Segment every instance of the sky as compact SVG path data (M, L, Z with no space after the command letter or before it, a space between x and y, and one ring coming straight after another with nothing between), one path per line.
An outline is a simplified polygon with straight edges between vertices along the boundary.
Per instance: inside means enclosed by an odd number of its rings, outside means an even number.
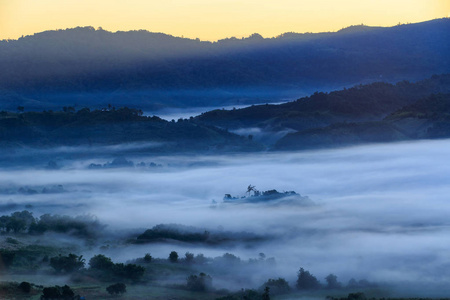
M29 35L47 30L71 28L79 26L91 26L111 31L121 31L145 29L154 32L161 32L173 35L212 41L229 37L246 37L256 32L266 37L273 37L285 32L314 32L335 31L351 25L364 24L374 26L391 26L401 23L413 23L450 16L450 0L276 0L121 0L0 0L0 39L16 39L23 35Z

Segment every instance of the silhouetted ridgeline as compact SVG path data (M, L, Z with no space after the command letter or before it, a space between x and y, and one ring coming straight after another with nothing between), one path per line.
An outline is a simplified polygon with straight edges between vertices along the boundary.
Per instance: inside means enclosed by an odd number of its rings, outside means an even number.
M403 81L393 84L378 82L366 85L361 85L346 89L327 93L317 92L308 97L301 98L296 101L278 105L257 105L241 109L231 110L215 110L201 114L197 119L207 124L233 129L245 127L256 127L279 130L287 128L297 130L304 130L319 127L323 127L338 122L344 122L371 121L380 120L389 114L405 106L413 103L434 93L450 93L450 74L436 75L431 78L414 83Z
M193 120L181 119L177 121L168 122L157 117L148 117L142 116L142 111L127 108L99 110L90 111L87 107L76 111L71 107L66 107L64 112L51 112L53 111L16 113L0 112L0 143L4 146L25 146L44 147L68 145L76 146L83 145L110 145L134 142L152 142L141 151L207 151L211 150L236 151L256 150L261 149L259 145L246 138L236 135L215 127L199 124Z
M375 122L343 123L337 123L326 127L310 129L288 134L276 143L275 149L280 150L286 150L316 148L333 147L345 146L358 144L387 142L404 141L418 139L427 139L450 138L450 94L434 94L409 106L407 106L391 114L383 120Z
M139 151L156 152L205 151L258 151L264 149L259 142L274 150L291 150L343 146L365 143L387 142L417 139L446 138L450 136L450 122L448 117L450 108L450 74L435 75L429 79L413 83L402 81L394 85L379 82L328 93L318 92L310 96L280 105L258 105L241 109L208 111L195 118L185 119L169 122L155 116L151 117L142 116L142 110L110 107L100 110L81 109L77 111L72 107L65 107L59 112L48 111L40 112L0 112L0 139L3 146L31 146L35 147L93 145L111 145L127 143L143 143ZM254 137L252 132L255 128L266 135ZM228 129L236 130L244 137L228 132Z
M3 107L20 104L29 107L40 105L62 104L65 100L69 105L77 104L114 103L118 106L140 103L140 108L152 105L215 105L225 100L209 95L172 98L161 91L186 89L201 90L234 89L237 93L231 97L245 98L248 90L239 92L240 88L292 89L301 90L321 90L376 80L396 81L404 79L417 80L434 74L450 72L450 41L448 33L450 29L450 20L446 18L421 23L395 26L390 28L355 26L333 33L304 34L286 33L274 38L265 39L256 34L244 39L225 39L214 43L175 37L163 34L144 31L119 32L114 33L89 27L43 32L17 40L0 42L0 95Z
M258 128L263 131L272 132L292 131L275 144L274 149L281 150L290 150L341 146L364 143L385 142L423 138L443 138L450 137L450 129L448 115L450 104L449 98L450 88L450 74L435 75L428 79L414 83L402 81L394 85L380 82L355 87L329 93L318 92L308 97L301 98L296 101L278 105L260 105L234 110L216 110L204 113L196 118L202 123L232 129Z

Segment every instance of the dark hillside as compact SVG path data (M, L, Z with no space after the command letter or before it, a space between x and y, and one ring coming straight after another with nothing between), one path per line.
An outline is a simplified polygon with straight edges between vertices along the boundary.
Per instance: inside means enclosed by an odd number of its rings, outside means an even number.
M226 128L259 127L274 130L281 130L287 128L299 131L318 127L322 127L339 122L349 122L372 121L380 120L394 111L406 105L411 104L434 93L450 93L450 75L437 75L425 80L414 83L403 81L394 85L380 82L365 85L361 85L348 89L326 93L319 92L296 101L278 105L261 105L235 110L216 110L205 113L197 117L198 120L208 124Z
M436 74L450 72L450 19L441 19L421 23L402 25L387 28L354 26L334 33L301 34L287 33L274 38L265 39L256 34L244 39L231 38L212 43L144 31L119 32L113 33L88 27L44 32L12 41L0 41L0 103L4 108L15 109L8 105L13 97L17 106L37 100L47 105L56 102L61 106L64 101L72 101L65 104L94 105L98 103L113 103L117 106L132 105L139 97L140 107L152 104L189 106L194 105L220 105L225 99L215 99L213 95L200 100L194 97L167 99L161 91L170 91L182 89L204 90L231 89L237 91L233 99L243 99L248 88L285 90L290 89L302 91L321 90L380 80L391 82L402 80L418 80Z
M336 147L369 143L392 142L419 139L427 139L450 138L450 94L434 94L398 110L391 114L382 121L374 122L346 123L338 123L322 128L316 128L288 134L279 140L273 148L277 150L291 150Z
M274 147L275 150L289 150L310 149L336 147L340 147L368 143L376 143L398 141L410 139L394 126L388 123L382 122L366 122L364 123L342 123L334 124L324 128L320 128L312 129L290 134L279 140Z
M398 128L413 138L450 138L450 94L437 94L420 100L397 111L386 117L385 121L395 125Z
M145 151L156 152L166 151L171 152L201 151L253 151L262 149L257 144L247 139L211 126L200 125L191 120L181 119L176 122L169 122L156 117L148 117L142 116L140 111L126 108L103 111L97 110L92 112L85 108L76 112L72 110L64 112L38 112L14 113L0 112L0 145L5 146L31 146L36 147L69 146L76 146L85 145L89 146L110 145L142 142L147 143L154 143Z

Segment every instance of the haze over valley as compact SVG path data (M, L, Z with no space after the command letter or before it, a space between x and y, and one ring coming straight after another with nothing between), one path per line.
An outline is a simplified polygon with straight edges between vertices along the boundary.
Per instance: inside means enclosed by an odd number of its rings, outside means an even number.
M244 260L257 257L260 252L276 259L276 265L265 273L255 272L250 277L249 287L262 284L265 276L284 277L294 284L297 270L301 265L313 272L320 279L333 272L344 283L353 278L360 278L389 286L389 295L404 296L445 296L448 291L445 287L450 275L441 267L448 262L445 239L448 229L446 202L448 191L446 180L450 171L445 164L449 141L420 142L360 147L312 152L207 156L136 156L127 159L136 162L153 162L160 167L136 166L96 169L88 168L92 164L105 164L109 158L83 159L61 162L58 171L39 168L28 169L23 166L2 171L1 201L4 214L27 209L37 216L47 213L63 215L94 215L105 227L92 245L84 246L85 242L72 242L76 250L87 258L95 254L102 253L121 263L150 253L155 257L165 258L170 251L201 253L208 257L215 257L230 252ZM125 240L159 224L177 224L196 227L198 232L234 232L237 236L223 243L209 244L158 240L149 244L126 244ZM251 183L261 190L276 188L282 191L294 190L309 197L311 204L298 206L268 203L250 204L226 204L221 201L224 194L245 195L246 186ZM239 288L236 283L224 283L225 288ZM59 186L59 190L41 192ZM39 244L46 244L45 239L40 239ZM240 239L239 232L247 233Z

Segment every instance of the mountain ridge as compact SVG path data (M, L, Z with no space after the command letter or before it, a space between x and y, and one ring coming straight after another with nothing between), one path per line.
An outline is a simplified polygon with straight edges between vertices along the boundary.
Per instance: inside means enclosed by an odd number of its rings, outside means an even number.
M11 94L15 94L19 104L27 103L25 99L31 99L45 105L56 104L60 106L78 104L82 106L111 103L117 106L127 106L143 108L150 105L171 106L203 106L222 105L225 101L232 102L245 98L247 88L277 90L271 101L279 100L281 91L290 89L300 91L328 90L351 85L381 80L391 82L402 80L419 80L435 74L450 72L450 39L447 34L450 30L450 19L440 19L421 23L378 28L355 28L340 32L295 34L286 33L274 38L265 39L256 34L244 39L226 39L213 43L142 31L112 33L90 27L46 32L12 41L0 41L0 90L4 91L0 97L0 103L4 109ZM203 97L164 97L157 91L171 91L180 89L207 90L217 90L223 95ZM252 101L259 97L266 101L265 92L260 92ZM226 95L231 88L238 91L232 95Z

